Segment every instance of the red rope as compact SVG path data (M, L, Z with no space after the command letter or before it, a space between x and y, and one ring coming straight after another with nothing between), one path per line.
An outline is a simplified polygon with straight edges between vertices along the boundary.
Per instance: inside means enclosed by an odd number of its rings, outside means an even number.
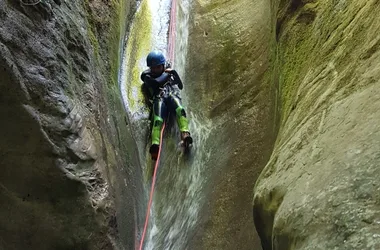
M174 61L175 41L176 32L176 0L172 0L170 18L169 30L168 47L168 57L173 67Z
M146 232L149 220L150 210L153 198L155 184L157 171L160 159L162 143L163 133L165 128L165 124L164 122L160 135L160 143L159 147L158 156L155 164L154 171L151 188L150 193L150 195L147 209L146 213L146 217L143 232L142 237L140 243L139 250L142 250L143 245Z
M142 250L145 237L149 220L151 205L152 203L155 186L156 176L159 163L161 154L163 134L165 128L165 124L164 122L160 135L160 143L159 147L158 156L155 164L153 177L152 182L147 210L146 213L146 217L142 236L139 247L139 250ZM169 28L168 47L168 51L167 56L169 59L173 67L174 61L174 53L175 43L176 15L176 0L172 0L171 6L170 21Z

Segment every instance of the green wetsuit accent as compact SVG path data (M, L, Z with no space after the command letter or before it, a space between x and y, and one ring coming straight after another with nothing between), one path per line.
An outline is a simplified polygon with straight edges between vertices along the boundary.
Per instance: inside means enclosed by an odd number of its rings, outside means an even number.
M145 82L142 86L142 90L146 98L153 101L152 120L153 124L152 129L152 144L160 145L160 133L165 119L170 111L176 114L176 118L179 129L182 132L189 132L188 119L184 108L181 101L180 91L183 87L182 83L177 73L174 70L171 74L165 73L156 78L151 77L149 70L142 72L141 79Z

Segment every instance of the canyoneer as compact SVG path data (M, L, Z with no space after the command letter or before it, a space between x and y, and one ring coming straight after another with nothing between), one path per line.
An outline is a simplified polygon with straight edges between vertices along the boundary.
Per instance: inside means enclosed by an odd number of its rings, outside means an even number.
M186 149L188 149L194 141L190 135L188 123L189 123L186 113L181 101L180 90L183 90L183 84L178 74L175 70L170 68L170 64L167 63L164 55L158 51L151 51L146 58L146 63L149 68L141 73L141 80L143 81L142 88L146 104L152 107L152 130L151 134L152 144L149 151L153 160L157 160L160 143L160 134L164 121L169 113L175 113L178 126L181 133L181 145Z

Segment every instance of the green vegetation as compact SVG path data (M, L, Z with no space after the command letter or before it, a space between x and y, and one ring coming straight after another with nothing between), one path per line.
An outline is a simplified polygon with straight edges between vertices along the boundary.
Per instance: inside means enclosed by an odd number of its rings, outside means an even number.
M148 52L149 52L151 43L151 15L147 1L143 1L140 9L136 14L133 24L129 34L129 38L127 44L128 68L128 83L129 83L127 96L130 103L130 107L133 111L136 108L136 97L133 97L133 90L137 90L138 95L137 98L142 103L142 94L140 90L140 83L141 85L140 75L141 71L139 67L138 60L145 57Z

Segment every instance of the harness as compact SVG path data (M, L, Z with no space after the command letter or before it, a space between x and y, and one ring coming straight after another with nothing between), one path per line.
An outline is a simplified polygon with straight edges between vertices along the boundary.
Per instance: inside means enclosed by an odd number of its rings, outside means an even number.
M177 88L173 87L177 85L173 83L173 75L169 74L169 75L166 81L159 87L159 91L157 95L155 95L155 98L167 98L172 95L177 96L178 98L179 94L178 86Z
M155 78L151 74L150 68L141 74L141 80L144 82L143 89L150 100L153 100L159 98L166 98L172 96L176 96L174 97L180 98L180 90L183 86L181 79L179 78L178 73L174 70L168 72L164 72L159 76Z

